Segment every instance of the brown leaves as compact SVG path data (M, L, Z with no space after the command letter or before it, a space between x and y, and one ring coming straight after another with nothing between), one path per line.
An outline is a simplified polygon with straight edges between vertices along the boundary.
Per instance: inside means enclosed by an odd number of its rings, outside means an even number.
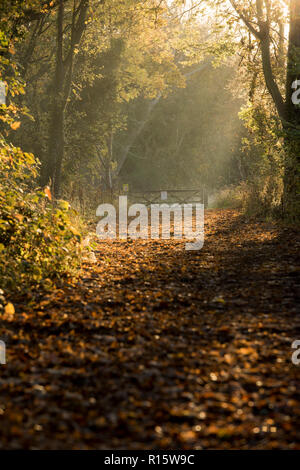
M10 302L6 304L4 310L4 318L11 320L15 312L15 310L14 305Z
M41 297L37 293L29 305L17 305L9 323L3 313L8 356L7 366L1 366L2 403L0 447L67 448L140 448L226 449L253 448L298 448L300 440L299 425L298 369L291 363L291 338L297 338L300 319L295 315L297 278L290 274L290 266L296 266L295 236L293 245L277 244L275 229L243 224L236 213L228 211L207 212L207 232L212 234L200 253L185 252L182 241L100 242L95 251L97 263L86 263L80 281L75 286L68 284ZM271 276L276 284L267 284ZM272 256L272 266L266 268Z

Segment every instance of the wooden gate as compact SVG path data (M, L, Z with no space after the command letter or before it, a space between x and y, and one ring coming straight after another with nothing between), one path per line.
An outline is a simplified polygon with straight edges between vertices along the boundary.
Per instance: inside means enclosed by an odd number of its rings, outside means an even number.
M131 203L138 203L143 204L148 206L152 204L160 204L164 203L173 204L177 203L180 204L193 204L200 203L207 207L208 201L208 196L206 191L203 187L202 189L184 189L176 190L172 189L154 190L143 191L135 192L131 192L127 193L128 196Z

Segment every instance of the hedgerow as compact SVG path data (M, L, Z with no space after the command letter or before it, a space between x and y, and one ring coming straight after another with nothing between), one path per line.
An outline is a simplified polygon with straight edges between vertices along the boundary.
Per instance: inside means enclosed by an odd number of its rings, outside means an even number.
M34 156L1 140L0 145L0 287L6 291L13 293L24 292L41 287L48 288L61 278L74 274L80 263L81 255L81 235L71 222L75 214L66 201L59 201L53 204L51 200L51 194L49 189L41 190L34 183L38 174L38 163Z

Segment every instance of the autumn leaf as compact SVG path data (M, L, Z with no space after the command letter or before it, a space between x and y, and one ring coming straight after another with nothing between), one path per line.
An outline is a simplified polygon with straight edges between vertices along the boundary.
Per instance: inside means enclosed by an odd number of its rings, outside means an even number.
M16 130L20 127L21 123L20 121L16 121L12 123L10 127L14 130Z
M15 217L17 219L21 222L23 221L24 217L22 214L16 214Z
M45 195L47 196L49 200L52 200L52 195L49 187L47 186L44 190Z
M10 315L14 315L15 311L14 305L13 304L9 302L5 307L4 312L5 310L5 314Z

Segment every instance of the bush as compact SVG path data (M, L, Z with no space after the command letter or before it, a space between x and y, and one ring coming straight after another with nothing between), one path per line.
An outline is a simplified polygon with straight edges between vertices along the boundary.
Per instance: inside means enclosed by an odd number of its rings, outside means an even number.
M268 103L262 100L258 103L250 104L241 111L240 116L244 122L249 132L248 137L243 139L243 150L245 165L245 169L247 176L246 180L243 184L244 193L244 209L247 214L263 218L268 217L278 217L282 216L282 209L284 182L284 172L286 153L286 149L284 145L284 136L279 119L275 115Z
M264 177L259 177L255 180L246 184L245 189L244 207L245 213L251 216L255 216L264 218L269 217L274 218L278 218L282 216L282 205L283 183L282 178L271 175Z
M49 189L41 190L35 187L33 182L38 175L38 163L32 154L24 153L19 149L7 144L2 140L0 144L0 283L2 288L13 293L23 292L39 287L50 288L57 279L74 274L81 258L81 234L70 224L74 213L66 201L59 201L55 206L51 201L51 194Z
M215 195L211 204L210 203L210 208L229 209L242 209L244 204L243 202L244 196L244 188L241 186L231 186L221 190Z

